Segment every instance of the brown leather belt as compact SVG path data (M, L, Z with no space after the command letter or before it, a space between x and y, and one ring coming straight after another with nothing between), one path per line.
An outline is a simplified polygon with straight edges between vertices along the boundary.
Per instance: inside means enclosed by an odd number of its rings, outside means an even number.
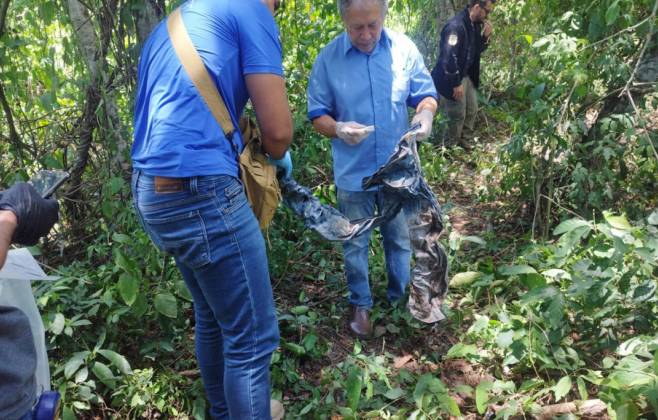
M158 193L169 193L180 192L184 190L185 186L186 178L171 178L158 176L154 176L154 181L155 191Z

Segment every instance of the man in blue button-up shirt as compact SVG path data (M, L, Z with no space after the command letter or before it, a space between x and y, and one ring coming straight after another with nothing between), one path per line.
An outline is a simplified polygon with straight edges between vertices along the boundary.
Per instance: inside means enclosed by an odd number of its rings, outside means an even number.
M385 195L377 189L365 191L361 188L362 179L373 174L391 155L400 137L409 127L408 107L414 107L416 113L411 123L420 123L417 139L429 137L437 104L437 92L419 51L408 37L382 27L388 8L388 0L339 0L339 8L346 30L321 51L314 65L308 88L308 115L317 131L332 139L333 166L340 210L350 219L373 216L375 209L382 209L386 201ZM370 232L367 232L344 244L344 253L351 306L350 329L358 337L369 337L373 331L367 313L373 304L368 281L368 247ZM402 297L410 276L410 258L411 254L408 231L404 214L399 215L381 227L384 244L388 276L388 300L395 301Z

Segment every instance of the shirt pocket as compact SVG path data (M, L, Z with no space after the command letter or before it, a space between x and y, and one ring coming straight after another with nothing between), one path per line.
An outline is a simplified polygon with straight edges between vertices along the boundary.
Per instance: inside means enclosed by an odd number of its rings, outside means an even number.
M405 103L409 95L410 89L410 80L407 72L402 70L393 72L392 89L391 96L393 102Z

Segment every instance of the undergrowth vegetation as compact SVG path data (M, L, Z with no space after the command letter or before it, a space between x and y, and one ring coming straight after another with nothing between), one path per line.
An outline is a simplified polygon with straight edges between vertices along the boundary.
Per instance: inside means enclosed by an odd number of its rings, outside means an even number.
M658 45L656 41L656 6L653 0L591 0L586 2L524 0L498 3L492 19L497 31L485 58L477 143L472 151L440 148L430 142L420 145L424 174L444 206L446 230L441 240L450 257L451 282L446 321L430 327L413 319L403 304L391 306L385 300L386 273L380 240L371 242L371 279L376 302L371 315L376 327L376 338L367 342L351 339L344 325L347 302L340 244L324 242L285 208L280 208L271 229L265 232L282 339L272 362L273 397L284 402L289 418L441 419L450 417L517 418L539 416L556 403L600 400L608 417L619 419L654 418L658 408L658 178ZM137 222L131 207L128 155L141 12L155 2L170 11L178 2L128 0L91 0L87 12L103 58L92 73L64 1L12 0L4 29L0 26L0 85L5 118L0 119L0 176L4 186L41 168L76 169L86 156L79 180L64 196L62 220L55 234L36 252L59 281L34 285L35 295L45 322L53 385L64 396L63 418L206 418L206 403L194 356L192 300L172 260L157 252ZM317 51L342 30L334 2L294 0L278 16L296 135L293 147L294 176L326 204L337 204L332 179L330 144L314 131L306 119L305 88ZM428 0L392 0L388 23L415 38L431 68L435 60L437 2ZM84 134L94 140L84 152Z

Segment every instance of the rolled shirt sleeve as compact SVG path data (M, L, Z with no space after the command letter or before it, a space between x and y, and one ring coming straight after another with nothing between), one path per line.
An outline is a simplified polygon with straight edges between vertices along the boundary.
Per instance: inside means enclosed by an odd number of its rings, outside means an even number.
M412 43L411 64L409 72L410 84L410 89L409 96L407 100L407 105L415 108L421 101L427 97L432 97L438 100L438 95L431 76L425 64L422 56L415 45Z
M324 115L329 115L333 117L335 108L333 96L330 87L324 54L320 54L314 63L309 81L307 92L307 113L309 120L313 120Z
M239 48L243 74L273 74L283 76L282 53L278 30L273 17L265 7L253 9L242 7L235 7L236 17L240 21L240 25L236 25L238 29ZM255 13L257 16L249 15Z

